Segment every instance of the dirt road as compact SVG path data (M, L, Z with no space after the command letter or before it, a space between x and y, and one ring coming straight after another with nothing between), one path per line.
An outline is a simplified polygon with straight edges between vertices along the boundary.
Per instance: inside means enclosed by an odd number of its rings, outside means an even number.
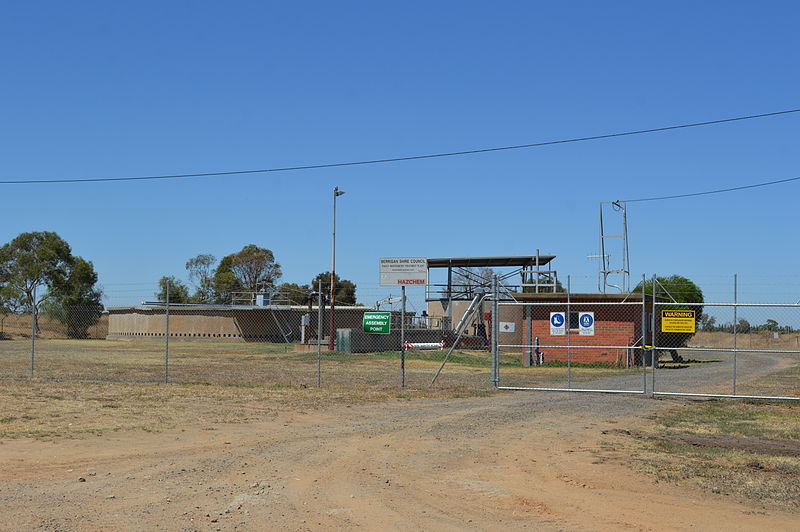
M40 441L4 441L0 446L1 530L173 530L345 530L355 528L371 530L797 530L798 515L749 507L731 499L662 484L632 471L625 463L621 430L634 424L635 419L673 402L635 396L510 392L482 398L390 402L283 415L256 423L189 427L162 433L117 433L80 440Z

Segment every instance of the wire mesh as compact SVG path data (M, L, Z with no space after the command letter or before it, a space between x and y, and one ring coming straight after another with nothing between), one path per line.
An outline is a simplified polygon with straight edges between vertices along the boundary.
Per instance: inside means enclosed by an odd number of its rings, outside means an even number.
M697 294L660 281L645 283L644 303L640 285L629 294L601 294L585 292L522 293L514 301L503 291L495 312L490 295L468 312L471 301L455 301L449 309L407 301L405 316L397 300L382 309L391 325L384 331L365 331L365 314L379 309L336 303L332 328L330 302L307 294L286 304L254 305L204 305L152 304L106 309L50 306L38 313L8 312L0 315L0 378L132 382L160 382L279 387L322 387L358 390L427 389L441 368L434 387L455 390L490 390L493 382L492 346L496 343L499 387L753 396L758 397L800 397L800 295L800 283L786 283L783 297L771 290L759 291L757 279L709 279L703 303L687 301ZM663 311L693 311L690 334L666 330ZM328 350L331 334L336 348ZM453 318L444 321L447 309Z
M793 324L800 322L800 304L709 303L701 304L681 304L682 308L694 311L697 318L696 332L690 335L670 333L667 314L677 305L657 302L655 320L658 363L656 373L656 393L695 393L719 395L735 395L757 397L800 397L800 333ZM703 376L691 379L689 375Z
M621 296L615 301L596 301L603 298L595 294L592 301L577 295L568 302L566 294L536 296L537 302L500 302L500 317L517 314L521 322L519 330L512 333L500 333L500 386L515 388L580 389L642 393L644 388L645 359L642 340L643 303L640 296L639 301L626 301Z

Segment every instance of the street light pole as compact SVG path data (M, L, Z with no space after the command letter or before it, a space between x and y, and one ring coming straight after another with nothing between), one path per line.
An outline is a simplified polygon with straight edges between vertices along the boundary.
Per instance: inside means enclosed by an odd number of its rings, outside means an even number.
M335 298L335 261L336 239L336 198L346 192L340 190L337 185L333 190L333 205L332 258L332 262L330 282L330 304L329 327L329 350L335 350L334 326Z

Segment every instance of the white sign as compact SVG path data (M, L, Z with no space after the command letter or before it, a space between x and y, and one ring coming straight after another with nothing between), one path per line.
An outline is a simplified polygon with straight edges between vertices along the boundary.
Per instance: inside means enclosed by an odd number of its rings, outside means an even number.
M580 312L578 320L579 320L579 335L594 336L594 329L595 323L594 316L594 312Z
M501 322L503 321L499 322L499 330L502 334L504 332L511 333L515 332L515 322Z
M428 281L428 270L426 258L380 258L380 286L415 285L426 285Z
M550 312L550 336L559 336L566 334L565 312Z

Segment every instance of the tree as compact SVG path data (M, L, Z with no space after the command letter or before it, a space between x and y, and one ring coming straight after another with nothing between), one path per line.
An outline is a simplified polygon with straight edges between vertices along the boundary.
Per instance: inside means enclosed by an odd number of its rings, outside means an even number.
M751 325L747 320L743 318L738 320L737 329L736 327L737 332L745 334L747 334L751 332Z
M71 337L85 337L87 328L96 322L102 312L101 291L96 287L97 276L91 263L79 257L73 256L69 244L53 231L22 233L0 248L0 305L15 311L31 312L34 317L33 330L38 331L38 321L36 317L42 304L47 302L51 310L61 308L60 316ZM88 307L87 314L76 313L73 307Z
M343 280L336 274L334 278L335 284L335 293L334 295L336 304L349 305L356 305L356 285L352 282L348 280ZM330 272L324 272L319 274L312 280L311 285L317 291L319 281L322 281L323 298L329 299L331 286L330 281L331 276Z
M704 331L714 331L716 328L716 318L705 313L701 313L698 322L698 329Z
M278 288L278 297L281 303L283 302L294 305L307 305L310 303L316 302L316 298L312 296L312 289L307 285L301 285L294 283L282 283Z
M20 234L10 242L0 247L0 281L2 288L0 295L5 305L13 309L36 313L41 303L52 296L51 288L66 282L73 260L70 245L54 232L32 232Z
M213 267L216 261L215 256L210 254L200 254L186 262L185 267L188 273L189 281L195 286L195 292L192 297L193 301L199 303L209 303L213 302L215 298L214 287L214 280Z
M778 325L779 325L777 321L773 319L767 319L764 325L760 326L761 331L762 330L769 331L771 332L778 331Z
M167 287L169 284L169 303L192 303L189 293L189 289L184 283L173 276L163 276L159 281L159 291L155 294L159 302L167 302Z
M674 303L669 305L659 305L658 310L695 310L696 326L703 315L703 306L696 303L703 303L704 299L702 291L697 285L687 278L677 275L666 277L656 277L656 296ZM670 353L674 361L683 361L675 348L684 347L694 333L657 332L659 345L671 348ZM653 279L645 280L645 294L653 294ZM633 291L641 293L642 287L641 281ZM680 305L680 303L694 303L693 305Z
M45 312L65 325L67 329L67 337L72 338L89 338L88 329L99 321L104 309L102 302L102 292L97 286L98 276L93 267L92 263L80 257L75 257L67 278L65 282L56 284L52 289L53 297L43 304L46 308Z
M281 266L274 259L274 255L271 250L250 244L244 247L238 252L224 257L215 271L213 283L214 283L215 300L220 303L230 302L231 293L236 291L263 292L269 291L275 288L275 283L282 276Z

